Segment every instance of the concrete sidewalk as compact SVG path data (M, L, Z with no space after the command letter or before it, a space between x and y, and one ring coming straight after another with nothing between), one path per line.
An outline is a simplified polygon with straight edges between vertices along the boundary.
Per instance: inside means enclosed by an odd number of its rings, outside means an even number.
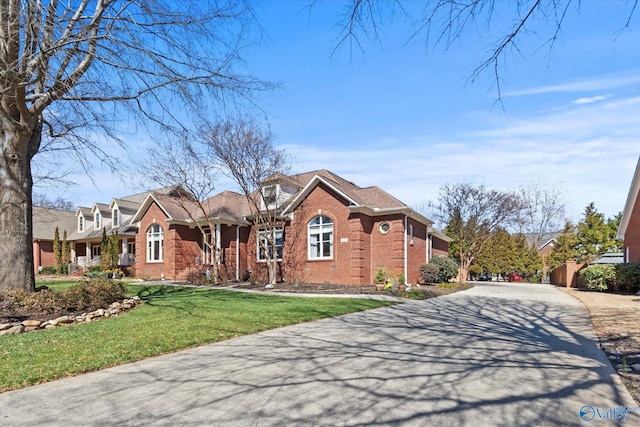
M550 286L486 283L466 292L287 327L12 392L0 394L0 426L206 425L211 426L369 426L373 425L444 426L548 426L584 424L580 417L593 418L591 425L640 425L640 414L634 413L623 423L599 418L610 408L636 406L598 346L585 308L575 299Z

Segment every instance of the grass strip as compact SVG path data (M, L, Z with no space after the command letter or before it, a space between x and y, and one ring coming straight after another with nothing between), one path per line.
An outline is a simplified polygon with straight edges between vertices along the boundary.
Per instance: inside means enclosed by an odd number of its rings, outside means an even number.
M129 293L138 295L145 301L144 305L124 315L94 322L4 337L0 338L0 392L6 391L116 365L127 363L162 354L293 324L394 304L393 302L358 299L289 297L185 287L155 286L151 287L128 285Z

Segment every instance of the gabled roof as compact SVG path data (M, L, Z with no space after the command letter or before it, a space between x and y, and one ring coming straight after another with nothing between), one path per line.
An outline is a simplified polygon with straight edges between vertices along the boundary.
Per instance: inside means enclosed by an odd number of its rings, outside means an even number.
M92 208L87 207L83 207L79 206L76 210L75 215L78 216L79 216L81 213L83 217L88 218L92 218Z
M420 222L428 225L434 222L418 213L399 200L377 186L362 188L353 183L338 176L327 170L318 170L290 177L301 184L302 189L283 204L284 208L283 213L292 212L308 195L317 185L324 184L346 201L353 212L363 212L371 216L399 213L405 214Z
M121 212L126 211L130 211L128 212L135 213L138 209L141 204L122 198L114 198L109 205L109 209L112 210L116 205Z
M110 210L109 205L102 203L94 203L94 204L91 210L91 213L95 213L96 211L100 211L101 214L106 213L110 213ZM103 217L106 215L102 215Z
M248 203L246 199L243 195L230 191L225 191L203 201L200 206L196 200L189 198L172 196L165 194L156 194L154 191L149 194L132 219L132 222L139 222L151 205L155 202L165 215L167 220L171 222L192 223L196 221L204 221L208 218L217 222L236 223L246 224L244 217L250 214Z
M623 239L630 221L637 198L640 191L640 157L639 159L635 171L628 195L616 237L619 239Z

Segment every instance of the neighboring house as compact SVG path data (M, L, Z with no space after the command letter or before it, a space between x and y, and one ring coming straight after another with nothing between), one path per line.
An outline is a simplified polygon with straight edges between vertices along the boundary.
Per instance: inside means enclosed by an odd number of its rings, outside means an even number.
M640 158L636 168L623 212L617 235L617 238L623 240L623 246L624 262L629 263L640 263L640 199L639 195L640 191Z
M33 206L33 247L34 269L37 273L40 267L55 265L55 260L53 252L53 244L55 229L58 226L60 242L62 242L64 231L67 231L67 240L70 241L69 235L75 230L76 224L76 218L74 212L63 210Z
M537 247L538 253L543 258L553 251L554 245L558 236L559 237L563 232L558 230L557 232L535 233L525 233L524 235L526 240L529 245Z
M134 274L135 256L136 250L135 241L138 230L136 225L130 222L149 192L145 192L125 197L114 199L108 204L96 203L91 207L78 207L75 212L33 207L33 233L34 267L37 272L40 266L55 265L53 254L53 238L55 227L58 226L61 240L65 229L67 233L67 239L71 244L71 262L79 267L87 267L93 265L100 265L101 246L103 233L103 228L107 235L115 234L119 235L119 266L127 270L129 274ZM168 187L153 191L158 194L169 194L179 187Z
M357 285L372 284L378 269L383 268L397 279L402 273L408 283L417 283L419 274L419 266L428 262L433 255L448 255L449 238L441 232L432 228L432 222L377 186L362 188L326 170L319 170L291 176L276 174L263 183L262 193L270 208L276 207L278 218L275 246L268 249L278 255L278 279L293 282L322 283L326 282ZM221 278L229 280L245 280L249 274L260 279L266 279L265 250L259 244L267 230L257 229L250 221L252 214L246 196L234 192L225 191L199 203L178 186L112 200L109 205L97 203L90 208L79 207L76 212L76 231L69 236L74 243L74 259L82 265L89 265L98 259L103 228L110 234L115 231L120 237L122 265L134 264L131 272L140 277L182 280L193 274L200 275L208 268L219 271Z
M447 254L447 237L436 231L428 232L432 222L378 187L362 188L326 170L320 170L291 176L277 175L266 181L262 190L266 200L278 206L280 222L276 229L277 243L271 250L278 254L279 264L278 279L294 282L322 283L326 282L359 285L373 283L377 268L383 268L396 277L403 273L408 283L417 283L419 266L427 262L433 252ZM132 220L139 225L136 245L146 248L146 254L135 259L137 275L158 278L183 279L193 272L217 262L223 279L240 280L246 270L263 280L266 275L265 253L257 242L266 230L257 230L247 219L251 214L247 200L243 195L227 191L203 202L214 225L214 230L208 230L219 252L208 255L201 235L194 222L204 223L205 217L192 214L196 208L191 206L192 216L174 197L161 197L150 193Z

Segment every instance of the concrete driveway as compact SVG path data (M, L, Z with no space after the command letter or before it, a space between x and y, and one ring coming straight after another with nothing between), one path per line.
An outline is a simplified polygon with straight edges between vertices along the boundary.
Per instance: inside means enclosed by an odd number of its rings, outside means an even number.
M373 426L377 425L438 426L485 426L640 425L639 413L631 413L625 423L600 417L616 415L615 408L636 406L599 349L585 308L576 300L551 286L483 283L470 290L445 297L364 312L283 328L24 389L0 394L0 426L100 426L115 425L218 426ZM588 424L580 418L581 407L584 419L593 418Z

